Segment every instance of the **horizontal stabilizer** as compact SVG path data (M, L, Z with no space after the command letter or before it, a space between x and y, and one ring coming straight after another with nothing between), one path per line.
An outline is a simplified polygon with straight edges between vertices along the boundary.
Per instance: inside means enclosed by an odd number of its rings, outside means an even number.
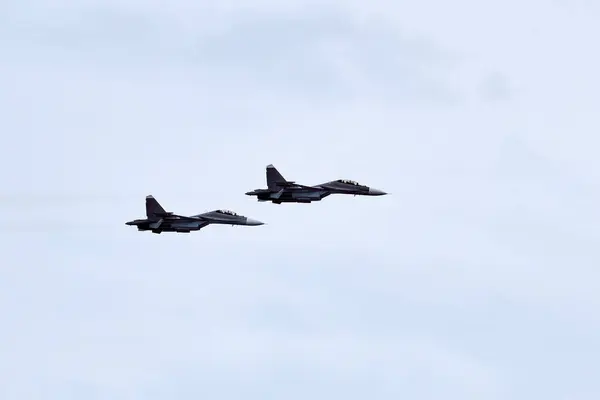
M150 224L149 225L150 228L152 229L156 229L162 224L163 220L162 218L157 221Z

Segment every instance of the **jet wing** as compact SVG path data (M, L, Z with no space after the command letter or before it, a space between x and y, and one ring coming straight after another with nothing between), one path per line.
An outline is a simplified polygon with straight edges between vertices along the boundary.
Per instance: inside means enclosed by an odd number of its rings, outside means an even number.
M178 218L179 221L188 221L199 222L198 227L201 228L208 226L209 222L202 218L196 217L192 217L179 215L171 213L160 213L165 216ZM159 220L152 222L149 226L153 229L157 229L161 226L165 219L161 218Z
M295 186L297 186L301 188L306 189L312 190L319 189L312 186L303 185L299 184L295 184Z
M290 186L285 186L275 193L273 197L274 199L278 199L282 196L286 189L291 191L298 190L304 190L302 189L311 190L317 190L313 187L302 185L294 184Z
M178 217L180 221L184 221L197 222L200 229L205 227L210 224L208 223L210 222L205 219L200 217L195 217L179 215L174 214L171 216Z
M185 216L174 214L171 215L174 217L176 217L180 219L180 220L191 221L199 222L206 221L204 218L198 217Z
M278 186L286 188L297 188L314 190L315 188L310 186L299 184L293 181L288 181L284 182L278 182L276 183L277 185Z

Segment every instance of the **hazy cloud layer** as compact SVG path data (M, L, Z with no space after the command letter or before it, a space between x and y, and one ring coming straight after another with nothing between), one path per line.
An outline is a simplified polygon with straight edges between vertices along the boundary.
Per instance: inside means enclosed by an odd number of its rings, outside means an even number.
M158 2L122 1L12 1L0 5L0 128L3 133L0 203L3 252L0 289L0 399L239 399L411 398L426 399L596 399L600 394L597 374L600 355L598 213L600 172L597 106L600 100L600 59L596 50L600 9L593 2L441 1L340 1ZM286 178L310 185L345 177L388 191L393 195L374 199L333 197L311 205L275 205L255 202L243 192L264 186L265 165L274 163ZM268 223L256 228L212 226L190 235L140 234L123 222L144 215L143 197L151 193L170 211L193 213L224 207Z

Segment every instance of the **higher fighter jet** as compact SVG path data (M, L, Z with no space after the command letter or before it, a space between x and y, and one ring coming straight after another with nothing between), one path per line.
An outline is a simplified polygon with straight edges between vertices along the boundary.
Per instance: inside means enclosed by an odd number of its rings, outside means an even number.
M368 187L352 180L340 179L313 186L309 186L298 184L293 181L287 181L283 177L271 163L266 168L267 189L256 189L245 194L249 196L256 196L259 202L270 201L276 204L281 204L282 202L295 203L310 203L314 201L319 201L332 194L343 194L356 195L377 196L386 195L387 193L380 190Z
M228 210L216 210L191 216L185 216L174 214L165 210L152 195L146 196L146 219L137 219L132 221L126 222L126 225L133 226L137 226L138 231L146 231L150 230L154 233L169 232L188 233L191 231L197 231L205 227L210 224L220 224L239 225L254 226L263 225L263 222L249 218Z

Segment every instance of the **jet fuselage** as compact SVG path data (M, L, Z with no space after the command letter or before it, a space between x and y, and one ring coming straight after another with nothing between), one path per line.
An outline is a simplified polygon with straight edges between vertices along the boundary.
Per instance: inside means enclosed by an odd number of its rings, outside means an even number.
M319 201L328 196L335 194L340 194L370 196L379 196L388 194L384 192L358 183L354 181L342 179L336 180L313 186L309 186L297 184L293 181L288 181L277 171L273 165L268 165L266 169L266 178L268 188L262 189L256 189L245 194L251 196L256 196L257 200L262 202L269 201L277 204L286 203L310 203L314 201Z

